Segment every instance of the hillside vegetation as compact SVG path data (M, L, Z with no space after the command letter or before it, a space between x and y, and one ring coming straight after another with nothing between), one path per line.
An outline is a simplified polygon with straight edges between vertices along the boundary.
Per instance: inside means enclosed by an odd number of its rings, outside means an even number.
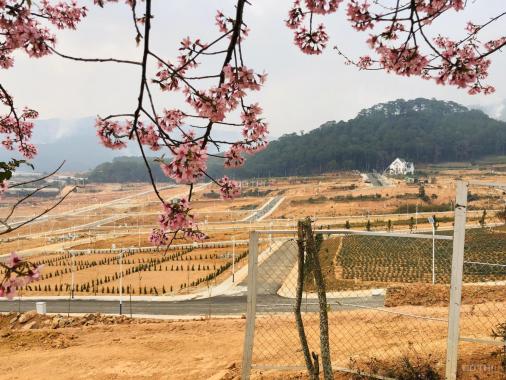
M481 111L469 109L454 102L441 101L420 98L412 100L399 100L378 104L370 108L360 111L356 117L348 121L329 121L316 129L304 134L287 134L270 143L267 149L247 159L245 167L234 170L226 170L227 174L238 178L298 175L309 175L344 169L371 170L383 170L395 157L401 157L419 164L478 160L486 156L506 154L506 123L491 118ZM139 157L126 159L115 159L112 163L102 164L90 173L90 180L103 182L132 181L147 181L147 174ZM224 171L221 160L215 159L209 162L208 168L211 175L216 176L224 175ZM157 180L162 180L163 176L154 163Z
M396 156L419 163L432 163L476 160L487 155L504 155L506 151L506 123L491 118L481 111L472 110L453 102L446 102L419 98L414 100L399 100L376 105L371 108L362 110L353 120L339 122L331 121L306 134L288 134L271 143L266 150L248 160L246 166L236 173L242 177L265 176L306 175L342 169L383 170Z

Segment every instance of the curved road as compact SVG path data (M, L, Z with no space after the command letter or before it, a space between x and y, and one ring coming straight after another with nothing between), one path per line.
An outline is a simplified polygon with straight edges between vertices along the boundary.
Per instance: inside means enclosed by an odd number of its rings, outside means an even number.
M278 195L269 200L264 206L259 209L255 211L249 216L242 220L242 221L246 222L259 221L274 208L283 197Z

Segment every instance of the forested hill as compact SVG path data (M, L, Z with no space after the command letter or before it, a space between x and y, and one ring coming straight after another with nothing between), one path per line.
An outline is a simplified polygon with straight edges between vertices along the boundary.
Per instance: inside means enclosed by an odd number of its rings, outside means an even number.
M506 155L506 123L491 118L481 111L469 109L456 103L419 98L412 100L398 100L380 104L360 111L356 117L348 121L328 122L306 134L288 134L270 143L267 149L247 159L245 167L235 170L225 170L228 174L238 178L314 174L342 169L383 170L396 156L415 162L415 164L475 160L487 155ZM90 173L90 180L101 182L112 182L147 181L147 174L140 158L121 158L100 166ZM208 170L214 176L224 175L222 161L213 159L209 161ZM164 180L163 176L157 164L153 164L154 173L158 180Z
M362 110L355 118L345 122L327 122L320 127L306 134L288 134L270 143L266 150L248 159L246 166L235 173L241 177L303 175L343 169L382 170L397 156L419 163L431 163L451 161L470 161L487 155L506 154L506 123L491 118L481 111L468 109L456 103L419 98L412 100L398 100L376 105L368 109Z

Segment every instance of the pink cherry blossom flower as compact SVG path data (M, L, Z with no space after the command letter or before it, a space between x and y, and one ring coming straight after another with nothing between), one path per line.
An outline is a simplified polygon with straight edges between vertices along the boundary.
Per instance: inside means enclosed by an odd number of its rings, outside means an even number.
M160 166L164 174L168 177L174 179L177 183L191 184L196 182L203 174L207 168L207 161L208 157L207 152L207 148L202 148L200 144L193 141L193 135L188 135L185 142L176 147L173 148L173 156L172 161L168 164L162 161Z
M234 168L239 167L243 165L245 161L244 157L241 156L241 152L244 150L242 146L238 144L233 144L229 150L225 153L225 161L224 166L230 168Z
M326 33L324 25L320 24L315 30L311 31L307 30L304 26L300 28L295 32L294 39L295 44L299 47L301 51L307 54L313 55L317 55L322 53L326 46L329 39L328 34Z
M218 180L218 183L220 187L220 191L222 199L229 200L233 199L239 196L240 194L240 188L238 182L234 181L230 179L226 176L225 176Z
M95 127L97 128L97 135L100 139L102 144L106 147L113 149L120 149L125 148L127 144L121 139L126 137L129 128L115 121L104 120L100 118L97 118Z
M159 118L158 122L163 130L167 132L170 132L179 127L183 125L184 114L181 110L177 109L163 111L163 116Z
M22 261L20 257L14 252L12 252L6 261L5 264L8 268L12 269L19 265Z

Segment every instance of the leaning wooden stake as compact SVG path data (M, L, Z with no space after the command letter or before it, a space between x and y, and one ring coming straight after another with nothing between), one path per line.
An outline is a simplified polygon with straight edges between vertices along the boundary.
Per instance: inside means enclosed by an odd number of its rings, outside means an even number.
M302 222L298 221L298 238L297 242L298 246L298 272L296 292L295 307L294 311L296 324L308 373L311 380L317 380L319 376L319 372L318 355L314 353L312 355L315 360L315 364L313 364L301 315L301 307L303 290L304 280L304 231Z
M306 242L306 251L312 262L312 270L317 290L319 303L320 325L320 345L324 380L333 380L333 374L331 361L329 337L328 318L327 310L326 289L321 269L318 251L312 229L310 218L306 218L302 223Z

